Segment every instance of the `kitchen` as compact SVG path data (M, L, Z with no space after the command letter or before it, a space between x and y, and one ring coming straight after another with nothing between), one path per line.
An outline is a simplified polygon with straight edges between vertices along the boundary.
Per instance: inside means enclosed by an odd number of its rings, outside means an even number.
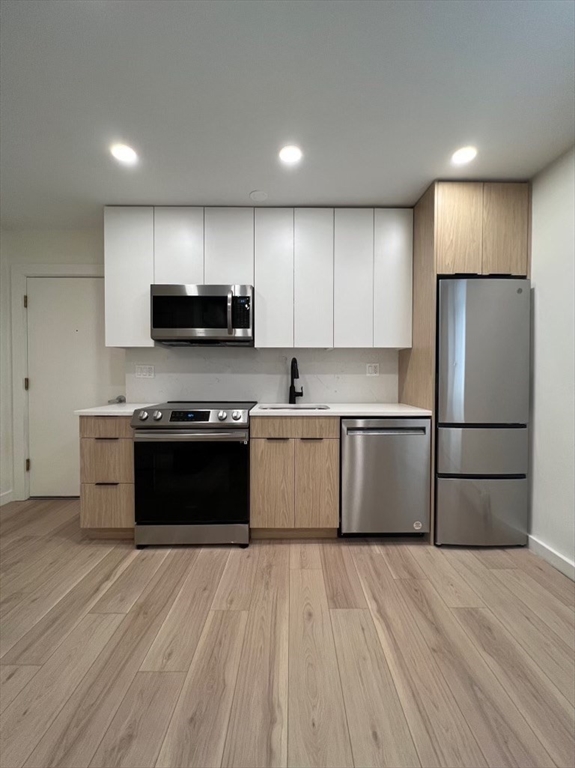
M252 162L238 162L221 125L208 137L199 127L238 101L212 98L230 95L231 71L211 60L212 85L198 71L188 85L212 110L190 116L201 137L185 161L177 129L152 116L109 131L92 152L85 196L63 192L46 204L32 194L33 164L26 163L13 132L30 107L8 86L8 102L15 110L4 145L7 210L2 232L2 631L0 641L1 743L6 765L571 765L573 754L574 633L572 451L573 130L565 115L568 89L558 86L560 65L543 58L548 45L571 51L572 4L532 4L527 31L516 28L518 7L428 3L412 19L407 4L168 4L166 40L195 61L220 35L248 34L256 60L242 62L241 35L227 60L269 89L259 65L277 55L294 77L320 49L334 67L330 34L361 56L359 40L387 36L390 50L376 55L378 68L403 60L391 33L407 23L447 77L437 42L421 22L434 19L467 75L481 70L493 100L508 87L446 34L473 21L496 56L499 33L549 86L536 89L520 78L524 103L546 106L557 119L528 126L530 145L513 149L491 106L492 128L461 128L462 107L454 103L445 137L425 136L400 159L365 136L367 156L354 136L364 105L317 142L290 94L288 128L278 130L281 115L248 128L242 110L236 136ZM139 57L152 56L154 76L164 71L155 53L141 52L135 32L150 34L161 12L153 2L140 15L116 2L102 8L6 4L7 57L23 64L13 44L44 39L51 75L71 56L90 83L86 65L97 61L120 125L123 107L96 40L121 56L120 33ZM73 29L85 30L87 8L96 20L85 63L74 52ZM342 78L362 83L385 114L367 73L339 67ZM23 67L30 94L44 78L33 58ZM57 133L39 140L38 151L63 152ZM386 173L375 180L368 159L380 150ZM524 59L525 36L543 52L541 61ZM354 147L339 170L335 152L346 138ZM300 96L313 114L313 85ZM506 119L519 129L518 112L510 103ZM184 28L194 37L197 51L185 47ZM96 112L76 88L77 105ZM17 179L12 153L27 172ZM251 106L249 86L234 83ZM164 72L183 82L172 62ZM366 46L364 66L379 49ZM296 38L304 58L292 56ZM313 119L326 130L320 108ZM540 33L543 13L550 39Z

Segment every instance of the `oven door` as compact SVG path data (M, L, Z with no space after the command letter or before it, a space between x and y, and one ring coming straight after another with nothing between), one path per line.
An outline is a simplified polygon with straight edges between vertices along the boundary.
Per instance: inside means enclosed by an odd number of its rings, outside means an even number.
M239 524L247 525L249 521L249 433L243 430L204 430L191 431L159 430L146 432L137 431L134 438L135 476L135 526L205 526Z
M151 339L170 344L195 344L224 343L253 344L253 287L244 285L151 285Z

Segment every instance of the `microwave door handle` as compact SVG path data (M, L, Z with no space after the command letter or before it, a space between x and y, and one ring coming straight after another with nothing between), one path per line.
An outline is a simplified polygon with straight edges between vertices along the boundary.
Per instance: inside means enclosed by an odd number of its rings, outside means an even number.
M232 314L233 294L230 290L227 295L227 329L228 335L233 336Z

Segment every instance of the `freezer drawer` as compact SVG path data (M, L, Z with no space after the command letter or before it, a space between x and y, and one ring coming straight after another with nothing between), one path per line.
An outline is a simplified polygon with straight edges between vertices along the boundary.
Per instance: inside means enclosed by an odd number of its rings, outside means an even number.
M527 424L529 417L530 339L530 282L525 279L447 279L443 278L439 280L438 313L438 424Z
M523 545L527 543L528 491L528 479L511 479L437 478L436 529L436 544L496 546Z
M342 424L342 480L342 513L341 528L342 534L361 533L408 533L429 532L430 489L430 439L431 423L429 419L343 419Z
M528 470L528 428L463 428L438 428L437 433L437 473L442 474L479 475L526 475Z

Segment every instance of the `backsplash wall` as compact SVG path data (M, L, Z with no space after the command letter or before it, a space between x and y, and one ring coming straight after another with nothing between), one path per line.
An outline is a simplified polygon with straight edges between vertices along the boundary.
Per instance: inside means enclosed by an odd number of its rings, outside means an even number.
M304 397L297 402L398 402L398 352L393 350L339 349L307 349L199 348L171 348L158 346L150 349L130 349L126 351L126 397L129 402L162 402L167 400L252 399L262 402L288 402L289 364L294 354L298 359L300 375L299 385L304 387ZM135 378L135 364L154 365L155 378ZM366 377L366 363L378 363L380 376Z

